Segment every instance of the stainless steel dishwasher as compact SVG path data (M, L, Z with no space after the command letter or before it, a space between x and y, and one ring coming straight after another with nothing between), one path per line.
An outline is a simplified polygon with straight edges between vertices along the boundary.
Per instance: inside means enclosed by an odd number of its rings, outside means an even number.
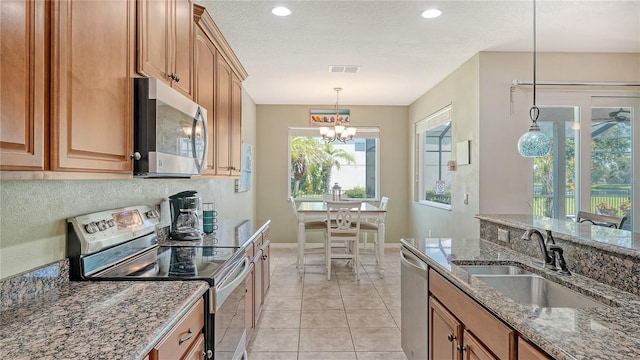
M428 265L411 252L403 243L400 254L401 260L401 343L403 351L409 360L424 360L428 359L428 337L429 320L428 297Z

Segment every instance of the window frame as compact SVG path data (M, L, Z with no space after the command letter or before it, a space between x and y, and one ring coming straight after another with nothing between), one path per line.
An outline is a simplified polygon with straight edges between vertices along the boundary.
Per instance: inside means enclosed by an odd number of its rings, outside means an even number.
M451 116L452 110L451 103L443 108L420 120L415 123L415 168L415 203L439 209L452 211L452 203L447 204L423 199L423 194L425 194L426 188L424 184L424 172L425 150L424 139L425 133L434 129L448 122L450 127L451 135L451 149L449 152L453 157L453 121ZM443 152L439 151L441 158Z
M375 176L376 180L375 189L375 196L372 198L359 198L353 200L370 201L380 201L380 194L381 171L380 168L380 127L357 127L357 132L354 136L354 138L363 139L375 139L375 144L376 148L375 155ZM293 136L304 136L316 138L322 138L319 132L319 128L314 126L315 127L288 127L288 137L287 160L288 164L287 189L287 197L292 199L291 184L291 141ZM300 201L324 201L320 198L297 197L293 200Z

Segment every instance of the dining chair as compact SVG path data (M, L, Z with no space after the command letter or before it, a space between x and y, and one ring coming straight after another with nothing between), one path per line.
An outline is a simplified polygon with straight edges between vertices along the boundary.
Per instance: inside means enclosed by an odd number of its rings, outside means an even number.
M596 225L614 228L621 229L624 223L627 219L627 216L622 217L612 216L610 215L596 214L584 211L579 211L576 221L580 223L587 222Z
M311 232L320 232L325 233L327 229L326 222L321 220L309 220L304 222L305 230L305 234ZM291 204L293 212L295 216L296 220L296 232L300 222L296 204L294 198L290 196L289 200ZM302 258L302 263L300 264L303 268L305 263L304 258L304 251L303 249ZM306 247L306 235L304 243Z
M367 249L366 248L368 243L368 233L373 233L374 237L373 243L375 258L377 264L379 261L378 244L377 233L378 235L379 222L378 218L370 218L364 220L361 224L360 229L363 235L363 248ZM389 198L382 196L380 202L378 206L381 209L386 210L388 205Z
M327 201L327 220L325 225L327 231L325 241L327 280L330 280L331 274L332 259L350 259L350 265L354 268L356 276L356 280L359 281L359 245L361 210L362 202L352 201ZM339 244L340 246L333 246Z

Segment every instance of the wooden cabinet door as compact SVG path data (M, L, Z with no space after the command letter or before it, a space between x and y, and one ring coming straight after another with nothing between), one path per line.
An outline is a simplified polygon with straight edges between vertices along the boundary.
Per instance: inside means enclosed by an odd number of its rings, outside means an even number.
M256 324L260 316L262 308L263 301L262 296L263 293L262 288L262 276L263 278L261 261L262 253L262 249L258 249L256 255L254 259L255 266L254 271L255 271L254 292L254 324Z
M216 114L214 121L216 129L215 131L216 135L215 139L216 153L216 173L222 175L229 175L232 167L230 150L231 146L231 130L230 126L231 122L231 91L232 73L231 69L222 56L217 56L218 59L216 72L217 76L216 85L216 103L217 107Z
M216 106L215 108L215 82L216 78L215 71L215 67L217 59L217 52L214 46L199 27L196 27L195 54L195 79L194 83L195 91L194 93L196 102L207 110L207 134L208 138L207 161L207 166L202 175L215 175L216 171L215 164L215 128L214 123Z
M434 298L430 296L429 301L429 350L430 354L429 358L435 360L445 360L449 359L462 360L461 353L456 349L461 345L462 329L462 324L452 315Z
M193 82L194 47L193 24L193 8L191 0L174 0L173 29L173 36L170 37L172 41L172 66L171 68L177 77L172 83L172 87L182 93L189 98L193 98L193 90L192 86Z
M191 347L181 360L200 360L204 359L205 351L205 344L204 335L201 333L195 341Z
M242 83L234 74L231 86L232 86L231 93L231 110L230 139L230 176L240 176L241 172L241 151L242 139L241 135L242 115Z
M45 170L46 158L45 146L47 137L45 129L48 98L47 68L48 62L47 35L49 28L48 3L43 1L11 0L2 0L0 6L0 83L0 170Z
M155 0L153 1L138 1L137 15L138 19L138 30L137 34L138 50L138 72L143 75L148 77L152 77L163 80L169 84L172 82L169 77L170 65L170 55L171 51L169 38L171 22L172 0Z
M251 331L255 326L255 318L254 311L255 307L254 302L254 292L255 270L255 266L252 262L250 265L251 269L249 273L245 282L246 293L245 300L245 326L247 330L247 339L249 339L251 335Z
M530 343L521 337L518 337L518 360L550 360L551 358L546 354Z
M270 287L270 242L266 241L263 245L262 266L262 292L263 290L262 302L264 303L267 293Z
M129 173L133 170L131 156L133 145L133 74L135 54L135 0L111 1L81 1L59 0L53 1L52 32L52 61L51 72L52 94L51 107L52 135L51 170L118 172Z
M463 360L499 360L494 356L493 356L489 350L474 336L469 331L465 330L463 337Z

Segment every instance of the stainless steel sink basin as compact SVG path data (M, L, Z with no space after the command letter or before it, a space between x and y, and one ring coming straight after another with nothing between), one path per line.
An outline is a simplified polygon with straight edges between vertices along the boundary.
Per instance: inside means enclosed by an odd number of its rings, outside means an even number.
M537 275L531 274L526 275L473 275L477 278L518 303L526 305L533 305L539 307L589 308L600 307L608 306L598 301Z
M464 270L473 275L515 275L530 274L532 273L520 267L512 265L458 265L458 267Z

